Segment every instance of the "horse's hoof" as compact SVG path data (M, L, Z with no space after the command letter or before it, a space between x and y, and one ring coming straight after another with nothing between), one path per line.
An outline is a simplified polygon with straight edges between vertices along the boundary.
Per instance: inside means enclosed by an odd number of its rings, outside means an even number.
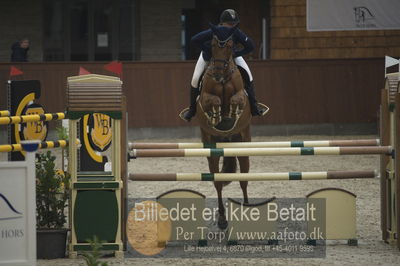
M222 230L224 230L228 227L228 223L225 217L220 217L218 220L218 228Z

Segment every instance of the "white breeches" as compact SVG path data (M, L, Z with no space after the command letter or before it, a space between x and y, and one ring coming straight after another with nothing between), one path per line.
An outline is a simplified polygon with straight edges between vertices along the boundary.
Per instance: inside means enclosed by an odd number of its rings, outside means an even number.
M206 67L208 63L208 62L203 59L202 53L200 53L200 55L197 61L194 71L191 83L191 87L198 88L199 80ZM241 55L240 57L237 57L234 59L236 64L246 70L250 80L250 82L253 81L253 78L250 70L247 64Z
M248 74L249 80L251 83L253 80L253 78L250 70L247 64L243 58L243 57L239 56L241 57L237 57L234 59L236 64L237 65L241 67L246 70L247 74Z
M193 75L191 83L191 86L194 88L198 88L199 84L199 80L207 65L207 62L203 59L202 52L201 52L196 64Z

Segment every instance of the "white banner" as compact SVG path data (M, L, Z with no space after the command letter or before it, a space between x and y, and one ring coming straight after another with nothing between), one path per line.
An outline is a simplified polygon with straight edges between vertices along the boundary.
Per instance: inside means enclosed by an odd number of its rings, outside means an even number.
M16 162L0 162L0 266L31 266L36 265L36 222L35 173L35 153L28 152L26 157L26 161Z
M353 30L385 30L400 29L400 0L307 0L307 31L330 31Z

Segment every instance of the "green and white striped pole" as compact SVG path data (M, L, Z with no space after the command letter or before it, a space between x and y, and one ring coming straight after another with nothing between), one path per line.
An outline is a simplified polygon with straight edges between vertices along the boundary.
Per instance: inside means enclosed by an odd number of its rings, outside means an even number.
M354 146L376 146L380 145L380 139L361 139L359 140L321 140L299 141L289 141L267 142L233 142L213 143L209 144L205 143L151 143L129 142L129 149L188 149L217 148L268 148L291 147L331 147Z
M311 148L313 147L291 148L227 148L205 149L134 149L129 152L131 158L152 157L210 157L223 156L227 157L246 156L276 156L299 155L345 155L368 154L384 154L391 155L393 151L392 146L359 146L357 147L319 147Z
M193 173L157 174L129 173L129 179L135 181L268 181L291 180L309 180L332 179L342 179L365 178L374 178L378 175L376 171L324 171L320 172L292 172L270 173Z

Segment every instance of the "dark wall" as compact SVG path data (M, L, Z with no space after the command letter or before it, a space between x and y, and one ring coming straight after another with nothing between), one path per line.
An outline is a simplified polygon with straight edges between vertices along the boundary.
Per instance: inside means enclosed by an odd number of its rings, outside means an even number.
M325 123L372 123L377 121L377 114L379 107L379 91L383 87L384 65L384 58L374 59L312 60L289 60L249 61L254 76L257 96L258 100L268 105L272 109L266 117L253 119L253 124L302 124ZM129 127L167 127L192 125L179 120L177 115L188 103L190 81L195 61L185 62L133 62L123 63L123 74L124 90L128 100L129 122ZM93 73L111 75L103 67L104 63L25 63L16 66L24 72L23 76L19 76L14 79L37 79L41 81L42 87L42 96L40 102L49 112L65 111L65 93L66 77L77 75L80 65ZM5 109L6 98L5 89L5 83L8 78L10 64L4 63L0 66L0 109Z

